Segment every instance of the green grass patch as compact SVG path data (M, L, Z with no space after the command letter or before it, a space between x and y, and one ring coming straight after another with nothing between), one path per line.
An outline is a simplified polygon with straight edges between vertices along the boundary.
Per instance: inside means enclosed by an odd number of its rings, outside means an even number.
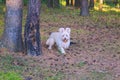
M86 63L84 62L80 62L76 65L79 67L82 67L86 65Z
M0 80L24 80L22 78L18 73L14 72L0 72Z
M107 74L106 73L93 71L91 74L91 79L94 80L107 80L105 78Z
M14 71L19 72L23 71L24 68L27 64L26 60L25 62L24 59L19 58L15 58L11 55L6 55L4 56L0 56L0 63L1 61L0 66L1 66L0 70L10 71Z

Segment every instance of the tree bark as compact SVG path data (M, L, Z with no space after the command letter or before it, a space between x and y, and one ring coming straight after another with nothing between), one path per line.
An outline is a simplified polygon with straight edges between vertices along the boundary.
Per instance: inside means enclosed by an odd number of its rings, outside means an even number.
M119 1L118 0L114 0L113 2L115 5L116 6L117 5Z
M102 11L103 4L103 0L99 0L99 10Z
M18 52L23 51L23 47L22 34L22 0L6 0L6 8L5 23L5 27L4 32L2 38L2 42L4 46L5 47L9 49L11 51Z
M88 0L81 0L80 4L81 2L80 6L81 4L80 11L80 15L83 16L89 16L89 11L88 4Z
M74 0L71 0L71 5L74 6Z
M59 8L60 7L59 0L48 0L47 4L48 8Z
M42 0L29 0L29 5L27 17L25 28L25 33L24 31L25 35L24 33L25 41L25 49L27 50L25 50L28 55L38 56L38 55L42 54L41 44L40 35L40 31L39 33L40 29L40 23L39 25L40 19L39 20L40 14L40 10L41 2L40 1Z
M90 0L89 7L91 9L95 8L94 7L94 0Z
M53 0L54 2L54 6L55 8L59 8L60 6L59 0Z
M75 0L75 7L80 7L80 0Z
M66 0L66 6L69 6L69 0Z
M49 8L53 8L53 0L48 0L47 3L47 7Z

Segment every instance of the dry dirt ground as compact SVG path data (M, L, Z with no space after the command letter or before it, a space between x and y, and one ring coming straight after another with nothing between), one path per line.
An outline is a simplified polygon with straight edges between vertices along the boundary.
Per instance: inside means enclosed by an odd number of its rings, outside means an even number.
M42 49L43 53L42 55L37 57L33 57L21 54L22 53L16 53L10 54L12 53L6 53L13 56L11 57L14 57L12 63L10 64L20 66L24 66L21 72L21 74L24 78L26 80L120 80L120 29L118 28L102 28L98 27L82 26L69 26L71 29L71 41L75 44L71 44L69 49L66 50L67 55L66 53L65 55L58 52L55 46L53 49L54 50L48 50L46 44L45 46L45 42L49 35L49 32L53 31L57 31L59 27L49 27L44 25L44 27L41 27L42 45ZM5 51L4 50L0 50L1 56L4 56L4 54L1 54Z
M40 61L42 61L44 67L49 66L51 70L55 71L60 71L64 73L65 74L63 79L61 80L120 80L120 29L118 28L103 28L84 26L70 26L72 30L71 33L71 41L75 43L76 44L71 44L70 48L66 50L67 54L65 55L59 53L55 47L52 51L47 50L47 49L45 45L45 41L42 42L43 46L43 57L40 58ZM49 36L45 34L48 33L49 33L47 26L45 29L44 27L44 33L40 33L43 35ZM57 30L57 28L54 30L53 31Z

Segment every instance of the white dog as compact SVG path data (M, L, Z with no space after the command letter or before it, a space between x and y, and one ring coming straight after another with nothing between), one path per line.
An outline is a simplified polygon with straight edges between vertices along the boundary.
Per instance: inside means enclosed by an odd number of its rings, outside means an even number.
M48 48L48 49L52 49L52 46L56 43L57 46L59 51L60 51L60 52L65 54L65 50L63 49L69 48L70 44L70 35L71 29L69 28L59 28L59 30L60 31L51 33L47 41L46 40L46 45L50 46Z

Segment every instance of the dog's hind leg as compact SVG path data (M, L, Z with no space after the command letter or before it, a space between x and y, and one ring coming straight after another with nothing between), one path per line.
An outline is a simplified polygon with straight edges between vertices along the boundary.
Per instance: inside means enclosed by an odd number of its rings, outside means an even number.
M46 42L46 45L49 45L48 49L52 49L52 47L54 44L55 43L53 38L49 38Z

